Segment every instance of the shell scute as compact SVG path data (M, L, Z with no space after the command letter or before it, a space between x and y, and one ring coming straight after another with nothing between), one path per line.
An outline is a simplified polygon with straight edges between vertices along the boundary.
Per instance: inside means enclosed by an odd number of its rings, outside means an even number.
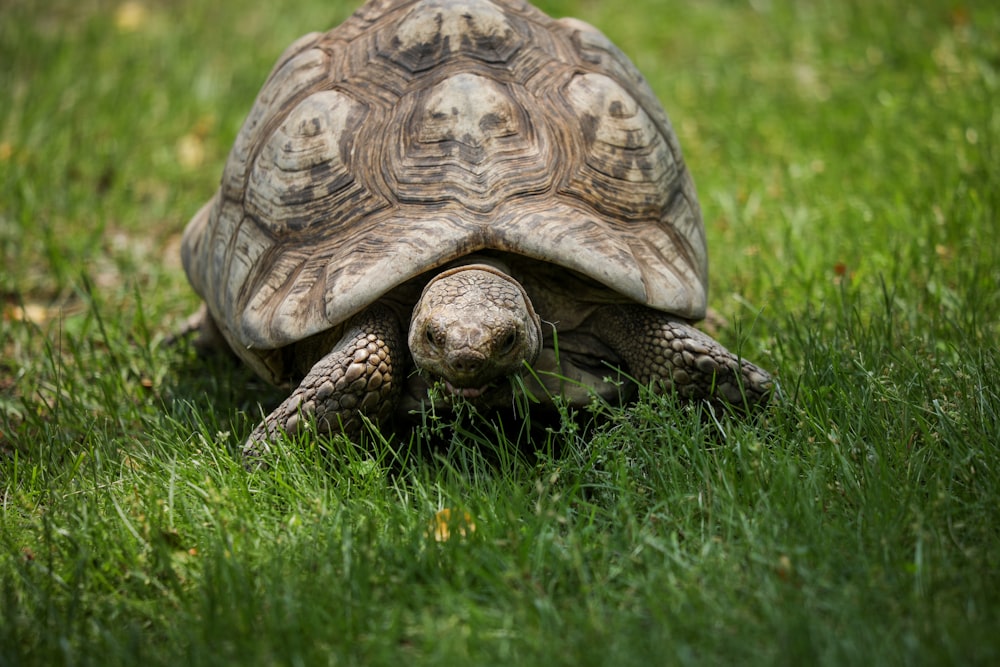
M232 148L223 174L222 191L225 197L239 199L247 189L246 174L248 166L253 158L253 151L261 135L268 133L269 127L292 100L306 96L325 80L331 67L330 55L325 51L314 47L321 35L311 34L299 40L286 50L260 92Z
M272 235L303 230L315 225L359 214L358 201L372 198L371 194L357 178L351 164L354 134L366 115L365 107L348 95L336 90L316 92L298 104L263 144L249 174L245 203L247 213Z
M551 156L557 150L539 130L545 121L531 118L524 102L517 99L509 86L477 74L461 72L401 102L402 117L388 170L390 188L400 202L411 203L453 201L472 211L484 213L494 210L499 203L517 195L545 190L552 185Z
M659 128L631 96L617 83L603 74L588 73L574 77L566 88L565 97L579 119L585 145L585 156L564 191L587 202L614 219L657 219L670 191L662 186L676 179L678 167Z
M491 63L506 63L523 44L522 34L512 23L512 16L503 12L498 6L487 0L430 0L415 5L400 21L394 31L380 33L378 41L378 53L412 73L422 72L437 66L457 53Z

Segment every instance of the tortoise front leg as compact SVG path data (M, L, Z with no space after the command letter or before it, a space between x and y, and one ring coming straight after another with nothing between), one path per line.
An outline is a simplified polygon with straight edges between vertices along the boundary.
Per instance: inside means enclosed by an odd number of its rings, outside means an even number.
M672 389L684 398L726 403L739 409L751 408L767 403L773 389L772 377L758 366L739 358L705 333L670 315L639 305L609 306L601 307L594 315L595 330L599 337L623 358L631 376L641 384L659 383L665 389Z
M310 419L314 419L319 434L342 433L353 439L360 434L363 424L362 414L377 423L388 419L395 406L404 378L394 377L393 373L401 374L405 365L399 324L394 312L383 306L375 305L350 320L341 338L331 351L316 363L289 397L267 416L254 430L243 447L244 460L249 464L269 453L272 445L282 434L295 435Z

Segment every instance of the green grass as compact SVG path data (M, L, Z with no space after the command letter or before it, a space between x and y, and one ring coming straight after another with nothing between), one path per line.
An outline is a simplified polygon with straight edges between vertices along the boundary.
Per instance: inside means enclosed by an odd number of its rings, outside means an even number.
M339 23L354 6L335 2L144 2L138 15L106 2L8 0L0 8L0 345L0 665L173 664L998 664L1000 655L1000 142L1000 10L987 0L911 2L736 0L609 2L550 0L545 9L593 21L626 50L647 75L671 116L702 197L712 261L711 304L731 321L720 337L778 375L784 394L759 420L714 422L667 399L649 397L586 434L569 424L537 437L538 457L521 456L487 426L470 420L436 453L388 444L373 461L357 454L330 465L309 440L270 472L248 474L233 454L261 409L281 396L221 359L198 360L190 349L159 344L196 305L179 265L176 246L185 222L213 191L238 128L275 57L299 34ZM434 514L444 507L475 522L464 539L433 540Z

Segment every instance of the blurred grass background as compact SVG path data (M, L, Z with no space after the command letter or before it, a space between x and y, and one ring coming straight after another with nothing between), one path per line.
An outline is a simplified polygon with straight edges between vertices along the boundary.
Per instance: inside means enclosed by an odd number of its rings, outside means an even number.
M703 202L711 259L711 304L731 322L720 337L778 375L787 398L754 423L706 423L667 400L649 398L585 437L570 425L548 435L535 462L511 454L489 429L461 431L444 457L363 458L325 470L313 443L269 476L245 474L231 454L266 401L281 396L225 363L157 345L196 305L176 255L182 226L215 189L227 152L271 64L294 37L341 22L355 2L5 1L0 5L0 346L0 664L271 663L562 664L816 663L997 664L1000 652L998 333L1000 329L1000 103L1000 10L987 1L733 0L538 3L550 14L579 16L599 26L637 62L670 113ZM434 540L442 507L475 523L463 539Z

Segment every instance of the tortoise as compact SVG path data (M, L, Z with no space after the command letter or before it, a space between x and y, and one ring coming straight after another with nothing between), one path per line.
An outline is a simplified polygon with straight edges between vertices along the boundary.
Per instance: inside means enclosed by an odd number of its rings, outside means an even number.
M707 313L707 259L705 233L695 189L667 115L635 65L599 31L578 19L555 20L523 0L369 0L338 28L301 37L279 57L234 143L217 192L193 217L182 238L182 261L190 283L204 301L199 327L222 337L240 358L266 380L295 390L255 428L243 447L245 457L262 457L280 437L313 422L321 432L357 436L365 419L384 425L432 400L466 400L485 408L509 404L515 379L532 381L540 394L579 404L598 396L621 400L621 378L690 400L732 405L745 411L766 403L774 385L769 375L691 325Z

